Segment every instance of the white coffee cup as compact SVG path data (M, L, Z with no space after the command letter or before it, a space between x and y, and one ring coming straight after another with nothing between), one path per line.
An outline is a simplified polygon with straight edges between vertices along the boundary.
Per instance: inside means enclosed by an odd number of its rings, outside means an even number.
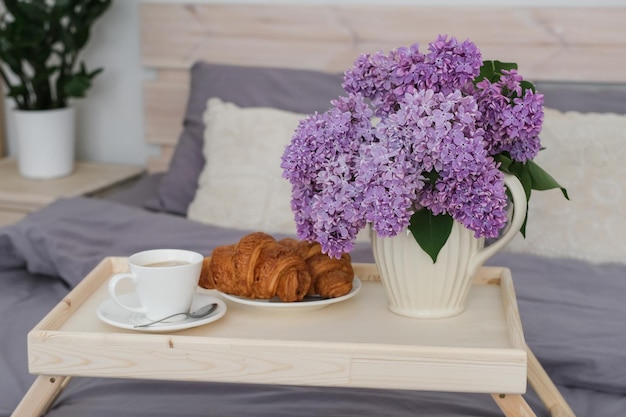
M140 313L153 320L157 320L170 315L189 311L195 294L197 290L204 255L189 250L173 249L155 249L136 253L130 256L128 260L130 272L113 275L109 282L108 288L111 298L120 306L132 312ZM132 281L140 306L129 305L121 300L117 290L118 284L126 280Z

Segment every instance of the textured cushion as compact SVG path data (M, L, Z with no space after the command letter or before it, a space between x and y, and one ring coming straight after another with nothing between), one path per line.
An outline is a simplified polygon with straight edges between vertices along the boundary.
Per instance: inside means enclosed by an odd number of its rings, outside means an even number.
M623 182L626 174L626 115L566 112L547 109L541 138L542 144L546 149L540 152L536 159L537 163L555 177L568 191L571 201L565 200L560 192L555 190L534 192L529 204L529 212L526 239L519 235L504 250L557 257L576 258L593 262L613 262L626 263L624 248L626 232L626 187Z
M342 94L342 75L303 70L231 66L212 64L199 61L192 66L190 91L181 134L173 155L168 171L161 182L158 192L158 199L150 202L145 205L150 209L184 215L195 194L199 175L205 163L202 151L203 145L204 123L202 118L208 98L215 97L242 107L271 107L284 110L308 114L317 111L326 111L330 106L330 101Z
M206 124L204 154L207 162L199 177L199 186L188 211L188 218L206 223L243 230L257 230L273 233L295 234L295 224L290 206L291 184L281 176L280 159L298 123L306 115L264 107L241 108L232 103L226 103L217 98L211 98L208 102L204 120Z

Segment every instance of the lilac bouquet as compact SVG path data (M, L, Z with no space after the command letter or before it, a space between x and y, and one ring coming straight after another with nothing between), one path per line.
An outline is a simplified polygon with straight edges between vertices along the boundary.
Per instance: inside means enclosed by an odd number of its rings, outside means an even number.
M375 233L383 237L395 236L408 227L419 244L435 260L450 233L453 221L458 221L478 237L495 238L506 223L507 192L503 180L503 171L519 177L529 200L531 189L560 188L567 199L566 191L548 174L532 161L541 148L539 137L543 120L543 96L535 91L534 86L519 75L515 64L496 61L482 61L480 52L474 43L441 36L429 46L428 54L420 52L417 45L396 49L388 53L362 54L345 73L343 85L346 95L331 102L332 106L326 113L316 113L301 120L282 158L283 175L292 185L292 205L299 238L320 243L325 253L335 258L352 249L358 232L369 223Z

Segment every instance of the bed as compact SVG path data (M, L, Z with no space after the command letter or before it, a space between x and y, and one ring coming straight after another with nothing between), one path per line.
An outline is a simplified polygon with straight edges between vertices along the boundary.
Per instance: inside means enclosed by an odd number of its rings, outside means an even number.
M249 231L264 230L278 237L295 234L289 210L289 188L285 189L276 161L295 122L305 114L326 109L330 100L341 94L341 72L361 53L433 40L440 32L474 40L486 55L519 62L521 71L545 94L546 106L541 163L569 189L569 203L552 192L539 193L531 202L526 240L518 237L487 263L512 269L526 341L577 416L623 416L626 412L626 255L626 190L622 182L626 172L626 79L622 70L626 54L625 9L436 8L413 6L290 6L286 5L196 4L141 3L142 62L147 71L144 94L146 140L154 148L149 174L129 188L103 199L77 198L58 200L20 222L0 229L0 416L10 416L35 377L28 373L27 333L106 256L126 256L143 249L168 246L192 249L207 255L218 245L233 243ZM73 378L46 416L320 416L502 416L489 395L251 384L150 381L107 378ZM368 239L360 237L352 256L355 262L373 262ZM551 415L531 389L525 397L538 417Z

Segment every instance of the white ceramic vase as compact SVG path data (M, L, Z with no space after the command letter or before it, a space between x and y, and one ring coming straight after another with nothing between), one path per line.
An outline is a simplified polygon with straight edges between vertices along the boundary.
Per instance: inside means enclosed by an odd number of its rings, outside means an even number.
M507 229L499 238L486 247L484 238L476 239L474 233L455 221L450 236L433 264L431 257L418 245L409 229L392 238L381 238L372 233L372 243L374 256L387 296L389 309L396 314L417 318L442 318L457 315L465 309L473 275L482 264L510 241L519 230L524 220L526 211L526 199L522 185L515 176L505 174L505 182L511 193L514 210Z
M17 144L17 160L20 174L25 177L36 179L45 179L62 177L68 175L73 171L75 155L75 110L72 106L60 109L44 110L13 110Z

